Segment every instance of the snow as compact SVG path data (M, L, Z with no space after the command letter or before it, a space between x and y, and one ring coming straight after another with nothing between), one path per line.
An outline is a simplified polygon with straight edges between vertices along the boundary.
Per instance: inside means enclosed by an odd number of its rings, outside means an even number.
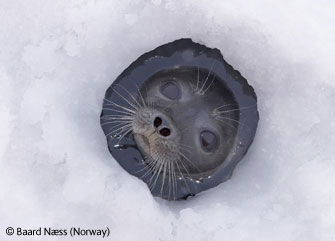
M0 234L0 240L78 240L70 237L7 237L4 230L10 226L28 228L47 227L63 229L72 227L95 228L110 228L110 240L193 240L243 241L248 240L290 240L323 241L335 240L335 71L334 67L335 59L335 2L326 0L316 1L215 0L211 1L133 0L120 1L96 0L0 0ZM125 172L110 155L98 120L105 90L120 73L140 55L160 45L182 37L190 37L195 41L220 49L226 60L243 74L258 94L260 117L259 127L253 145L234 173L232 179L187 201L171 202L152 197L146 185L141 181Z

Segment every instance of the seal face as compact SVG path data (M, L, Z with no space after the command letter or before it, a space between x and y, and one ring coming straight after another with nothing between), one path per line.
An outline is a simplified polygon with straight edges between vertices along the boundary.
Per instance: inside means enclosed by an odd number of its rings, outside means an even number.
M101 124L107 138L109 150L118 162L130 173L140 178L147 183L153 195L172 200L185 198L217 185L230 177L235 166L242 158L253 140L258 122L257 99L253 89L240 74L225 62L219 50L211 49L196 43L189 39L183 39L163 45L152 51L143 55L129 66L114 82L106 93L101 116Z
M139 90L143 98L141 109L136 112L133 124L133 132L138 148L145 154L148 164L153 163L158 160L157 166L162 165L163 171L166 163L167 172L172 175L197 179L207 176L212 175L225 159L233 145L237 130L237 125L239 118L238 111L227 111L226 105L237 106L234 95L212 71L184 66L158 72L148 79ZM145 113L146 118L141 117ZM150 102L150 107L146 105ZM219 82L214 85L215 81Z

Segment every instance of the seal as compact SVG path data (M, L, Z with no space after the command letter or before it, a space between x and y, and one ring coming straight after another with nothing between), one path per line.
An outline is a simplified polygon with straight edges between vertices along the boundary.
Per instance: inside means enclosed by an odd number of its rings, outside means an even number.
M100 121L108 142L109 150L122 167L148 184L152 194L170 200L184 199L197 193L215 186L230 178L235 167L246 153L254 138L259 118L256 95L253 89L241 75L224 60L219 50L195 43L190 39L181 39L161 46L143 55L129 66L114 82L106 92Z

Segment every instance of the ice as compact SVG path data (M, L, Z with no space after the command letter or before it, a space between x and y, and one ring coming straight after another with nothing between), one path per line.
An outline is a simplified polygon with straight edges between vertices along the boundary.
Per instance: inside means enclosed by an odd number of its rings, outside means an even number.
M4 230L9 226L30 228L47 227L64 229L74 226L89 228L109 226L111 233L110 240L215 240L222 241L267 240L289 241L293 240L320 241L335 240L335 69L335 16L335 2L326 0L316 1L215 0L211 1L133 0L120 1L68 0L49 1L41 0L0 0L0 9L0 240L77 240L70 237L7 237ZM258 96L260 119L258 131L253 145L228 182L202 193L187 201L171 202L152 197L146 185L141 181L125 172L110 155L99 122L99 117L105 90L120 73L140 55L160 45L182 37L190 37L195 41L220 49L226 60L242 73L254 88Z

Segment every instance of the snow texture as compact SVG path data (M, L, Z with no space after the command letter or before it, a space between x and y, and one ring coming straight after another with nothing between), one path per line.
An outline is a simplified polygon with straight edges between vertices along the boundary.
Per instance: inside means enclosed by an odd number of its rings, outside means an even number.
M70 237L9 237L4 234L7 226L67 228L74 226L86 228L110 228L111 234L108 240L123 241L134 240L219 241L276 240L335 241L335 27L335 1L290 0L284 1L244 0L185 0L181 1L163 0L56 0L0 0L0 209L0 240L78 240ZM122 169L110 155L99 122L99 117L105 90L120 73L140 55L158 46L183 37L190 37L195 41L221 50L225 59L245 76L258 94L260 122L254 143L230 180L187 201L171 202L153 197L145 184Z

